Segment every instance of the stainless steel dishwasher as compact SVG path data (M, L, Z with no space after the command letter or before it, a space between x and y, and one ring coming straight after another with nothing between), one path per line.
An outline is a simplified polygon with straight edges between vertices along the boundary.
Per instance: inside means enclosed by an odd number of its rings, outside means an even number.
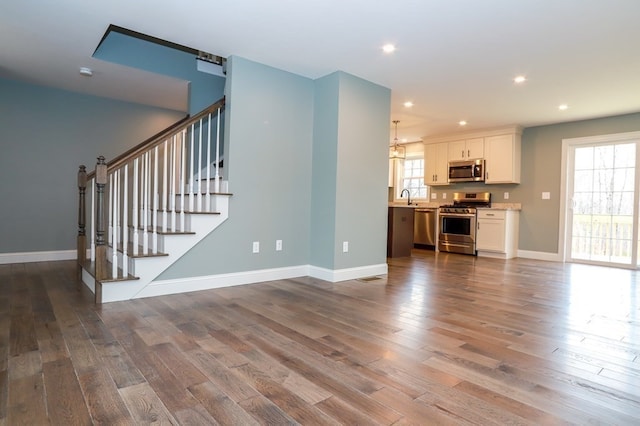
M414 238L413 243L419 245L436 246L436 227L437 209L433 208L416 208L414 211Z

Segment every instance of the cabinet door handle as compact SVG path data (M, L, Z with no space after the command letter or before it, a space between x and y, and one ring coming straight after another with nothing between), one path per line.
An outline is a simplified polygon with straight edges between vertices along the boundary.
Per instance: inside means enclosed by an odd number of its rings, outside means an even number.
M468 150L467 153L467 157L470 157L470 150Z
M464 150L462 150L461 153L461 157L464 158Z

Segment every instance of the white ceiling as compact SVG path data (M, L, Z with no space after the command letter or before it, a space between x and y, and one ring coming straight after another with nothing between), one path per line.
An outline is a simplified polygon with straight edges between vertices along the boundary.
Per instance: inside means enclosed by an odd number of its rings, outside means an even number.
M108 26L112 24L224 57L236 55L315 79L339 69L392 89L392 113L390 120L399 119L398 136L409 140L462 130L456 123L462 119L469 121L465 131L514 124L529 126L592 118L640 111L640 0L396 0L388 3L375 0L217 0L114 0L104 1L68 0L5 0L0 3L0 76L86 93L182 110L186 106L185 82L90 58ZM391 42L398 46L392 55L382 54L381 45ZM95 74L90 78L81 76L77 70L82 66L93 67ZM522 86L513 85L512 77L523 73L529 80ZM408 110L401 104L409 99L416 105ZM559 103L568 103L569 110L558 111Z

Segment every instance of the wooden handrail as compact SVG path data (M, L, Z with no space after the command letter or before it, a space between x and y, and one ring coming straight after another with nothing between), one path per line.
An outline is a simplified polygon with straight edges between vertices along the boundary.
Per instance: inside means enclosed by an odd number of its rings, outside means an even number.
M223 97L199 113L191 117L187 116L174 124L151 137L108 162L107 164L108 172L123 165L140 154L157 146L164 142L168 138L178 133L183 129L196 122L210 113L217 111L218 108L224 107L225 103L225 98ZM95 170L87 174L87 181L95 177Z

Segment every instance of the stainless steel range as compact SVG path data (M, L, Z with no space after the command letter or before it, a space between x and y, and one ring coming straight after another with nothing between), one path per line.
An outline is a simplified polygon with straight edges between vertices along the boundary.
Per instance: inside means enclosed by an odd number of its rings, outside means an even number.
M489 207L491 202L491 194L488 192L469 192L465 193L453 193L453 204L449 205L440 206L439 211L439 228L438 251L476 255L476 227L477 207Z

